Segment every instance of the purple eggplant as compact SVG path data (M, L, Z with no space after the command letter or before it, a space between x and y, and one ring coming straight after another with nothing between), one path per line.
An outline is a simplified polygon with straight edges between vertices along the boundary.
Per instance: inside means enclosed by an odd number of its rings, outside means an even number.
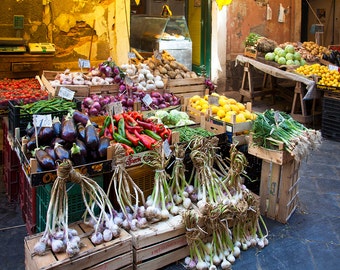
M33 126L29 123L26 128L25 131L26 131L26 135L30 137L35 133L35 127Z
M61 135L62 126L60 121L59 117L54 117L52 121L52 126L54 133L56 137L60 137Z
M61 145L62 144L56 143L54 147L54 149L57 159L62 160L66 159L70 159L70 152Z
M43 170L54 170L56 167L55 162L51 156L44 150L39 148L37 148L34 155L38 163L42 169Z
M82 140L84 143L86 139L85 134L85 126L81 123L77 123L76 127L77 125L78 138Z
M85 126L86 126L87 123L89 119L89 116L77 110L74 110L72 114L74 120L76 124L79 123L80 123Z
M54 132L52 127L42 127L39 132L38 137L39 143L43 143L43 144L47 142L49 143L55 136L54 137Z
M55 153L54 148L53 148L49 146L45 147L44 149L47 153L48 154L54 159L52 160L56 160L57 158Z
M93 150L88 152L88 156L87 158L89 163L91 163L99 160L99 155L97 150Z
M26 145L26 148L30 151L32 151L37 147L36 142L36 136L34 135L30 137Z
M87 157L87 149L85 143L81 140L77 138L75 142L77 145L78 147L79 145L82 156Z
M98 155L100 159L106 159L107 155L107 149L110 145L110 139L108 137L104 137L104 136L100 138L98 149Z
M63 118L62 123L61 138L65 140L66 142L70 142L73 143L77 137L77 132L75 124L73 119L70 114L68 114Z
M78 166L76 165L81 165L86 163L85 157L81 154L81 148L75 143L73 143L73 145L70 151L71 153L71 159L73 163L73 165Z
M54 147L56 143L58 143L62 145L66 144L65 143L65 140L64 140L59 137L54 138L51 142L51 145Z
M98 147L99 143L99 136L95 127L89 120L85 128L85 143L88 148L93 151L96 151Z

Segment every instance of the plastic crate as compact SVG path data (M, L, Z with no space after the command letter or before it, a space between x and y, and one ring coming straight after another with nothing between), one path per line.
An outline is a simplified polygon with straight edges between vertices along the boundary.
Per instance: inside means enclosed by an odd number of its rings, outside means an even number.
M72 183L67 183L68 205L68 219L69 223L74 222L81 220L86 209L85 205L82 198L81 189L80 185ZM46 223L46 216L48 208L51 195L52 184L37 187L36 194L36 218L37 216L36 225L36 232L44 231ZM103 176L97 176L92 179L97 182L99 186L103 188Z
M322 115L321 132L323 137L333 140L338 141L340 141L340 117L338 113L340 109L340 99L335 97L336 98L328 97L324 97L323 102L323 110Z
M11 202L18 201L19 197L19 172L18 168L15 168L11 169L5 167L4 169L3 167L3 179L5 184L5 188L8 200Z
M20 135L21 137L25 135L25 130L28 124L30 123L32 124L33 115L29 114L21 114L20 112L20 108L16 107L17 103L14 101L8 101L9 107L8 117L9 121L9 132L14 135L15 130L16 128L20 128ZM65 111L45 112L39 112L39 114L44 115L51 114L52 118L57 117L61 120L64 115L67 115L68 111L63 110ZM76 99L75 98L73 102L77 103L76 104L76 108L81 111L81 101Z

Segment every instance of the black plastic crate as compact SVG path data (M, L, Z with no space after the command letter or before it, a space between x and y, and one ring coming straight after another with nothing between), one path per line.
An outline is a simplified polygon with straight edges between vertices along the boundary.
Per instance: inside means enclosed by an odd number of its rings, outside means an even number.
M323 137L333 140L340 141L340 116L338 112L339 112L340 108L340 99L336 98L332 98L324 97L323 102L322 120L321 127L321 133Z
M16 128L20 128L20 135L21 137L25 135L25 130L30 122L32 124L33 115L31 114L21 114L20 112L20 108L16 107L17 103L16 101L8 101L9 107L8 117L9 121L9 131L13 136ZM41 112L38 114L44 115L51 114L52 118L57 117L61 120L64 115L67 115L68 111L63 110L65 111L45 112ZM72 100L76 103L76 109L80 111L81 111L81 101L77 99Z

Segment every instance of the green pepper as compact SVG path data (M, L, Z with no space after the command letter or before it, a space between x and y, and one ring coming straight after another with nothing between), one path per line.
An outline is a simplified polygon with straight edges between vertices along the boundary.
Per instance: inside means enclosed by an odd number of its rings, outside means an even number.
M120 135L125 138L126 138L125 126L125 122L123 116L120 120L119 118L118 125L118 131L119 135Z
M162 140L162 137L160 136L156 133L148 129L144 129L143 132L144 133L152 138L156 140Z
M114 132L113 135L113 137L116 142L123 143L131 147L133 147L133 145L130 141L119 134L120 133Z

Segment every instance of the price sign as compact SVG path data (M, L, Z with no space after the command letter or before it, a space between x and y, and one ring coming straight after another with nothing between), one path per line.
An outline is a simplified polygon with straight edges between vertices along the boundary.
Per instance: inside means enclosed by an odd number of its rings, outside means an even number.
M132 52L129 52L128 54L128 58L131 59L136 58L136 54Z
M150 106L151 102L152 104L152 99L150 95L148 94L146 94L143 98L142 100L146 106Z
M165 140L163 143L163 147L164 153L166 158L170 158L168 157L170 156L172 152L170 148L170 146L168 140Z
M122 114L123 113L123 109L122 104L121 102L113 102L113 107L114 115Z
M133 82L131 78L127 76L126 75L125 80L126 85L131 86L133 86Z
M330 65L328 66L329 70L332 70L330 71L334 70L338 71L339 67L334 65Z
M67 100L73 100L75 92L65 87L60 87L58 94L58 96Z
M211 96L211 94L208 98L208 103L211 105L217 105L218 107L219 103L219 97L215 96Z
M78 66L81 68L89 68L91 67L90 62L89 60L85 59L78 59Z
M45 115L33 115L33 123L35 127L52 127L52 118L51 114L47 114Z
M153 50L155 51L152 53L154 53L154 57L159 60L163 59L162 58L162 54L157 50Z

